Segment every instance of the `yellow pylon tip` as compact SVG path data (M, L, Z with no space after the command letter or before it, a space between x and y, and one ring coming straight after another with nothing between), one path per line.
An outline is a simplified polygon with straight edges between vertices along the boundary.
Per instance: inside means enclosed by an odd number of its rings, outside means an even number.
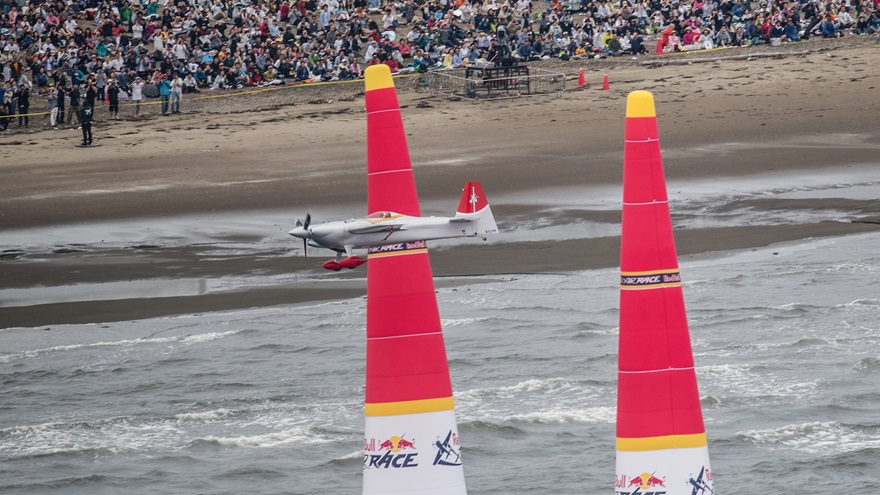
M634 91L629 94L627 100L626 113L626 117L631 117L635 118L642 117L656 117L656 113L653 95L647 91Z

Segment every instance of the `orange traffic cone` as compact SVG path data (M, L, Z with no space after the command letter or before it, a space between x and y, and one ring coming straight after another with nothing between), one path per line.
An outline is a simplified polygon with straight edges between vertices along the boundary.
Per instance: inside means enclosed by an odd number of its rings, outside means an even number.
M578 87L582 87L587 86L583 69L580 69L579 72L577 85Z
M608 75L607 73L604 74L603 85L602 90L610 90Z

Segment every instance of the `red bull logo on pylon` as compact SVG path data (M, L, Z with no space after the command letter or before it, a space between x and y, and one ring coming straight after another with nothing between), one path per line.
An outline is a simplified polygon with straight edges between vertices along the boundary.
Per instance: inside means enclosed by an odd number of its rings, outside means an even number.
M649 493L656 495L666 494L665 477L658 476L656 471L651 473L645 472L634 476L622 475L618 476L616 483L617 493L631 495L635 493L645 495Z
M408 449L415 449L415 440L407 440L402 436L391 436L390 438L378 443L378 450L388 450L395 453ZM376 440L375 438L368 441L365 445L365 451L372 450L376 450Z
M415 439L408 440L403 437L395 435L383 440L379 440L375 438L365 439L364 452L364 469L410 468L409 467L418 467Z

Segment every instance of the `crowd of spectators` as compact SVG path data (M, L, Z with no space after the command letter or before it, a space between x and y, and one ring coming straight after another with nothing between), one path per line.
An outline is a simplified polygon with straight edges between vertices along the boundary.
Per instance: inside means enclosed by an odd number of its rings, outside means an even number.
M434 68L495 63L502 60L575 59L655 52L655 42L646 48L646 39L657 40L656 53L719 47L798 41L813 36L833 37L876 33L880 28L877 11L880 0L616 0L549 0L305 0L0 0L0 108L0 127L10 121L1 115L27 114L37 97L45 97L47 110L63 121L65 104L72 109L91 86L98 101L128 99L139 103L151 84L163 100L163 113L179 111L181 94L208 90L359 78L367 65L386 63L395 71L422 71Z

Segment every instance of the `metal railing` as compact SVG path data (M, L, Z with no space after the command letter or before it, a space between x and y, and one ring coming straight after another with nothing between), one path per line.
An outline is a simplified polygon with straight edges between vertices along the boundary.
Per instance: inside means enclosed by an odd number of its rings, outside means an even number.
M420 92L428 92L474 99L488 99L511 98L540 95L552 95L561 96L565 90L565 74L530 67L527 74L516 74L500 77L483 77L479 71L459 69L435 71L415 76L413 83L413 90Z

